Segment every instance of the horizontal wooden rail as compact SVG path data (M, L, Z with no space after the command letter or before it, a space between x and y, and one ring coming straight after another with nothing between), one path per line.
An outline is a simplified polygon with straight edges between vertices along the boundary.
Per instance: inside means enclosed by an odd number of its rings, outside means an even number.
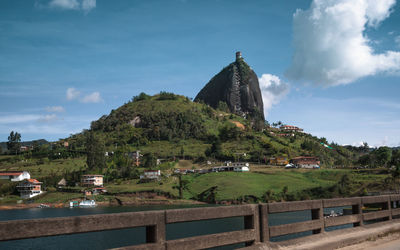
M385 195L381 196L376 196L366 197L362 197L362 203L365 204L382 203L384 203L390 201L390 195Z
M395 208L397 209L391 209L392 216L395 216L400 215L400 208Z
M329 217L324 219L325 223L325 227L337 226L342 225L361 222L362 216L361 214L357 214L353 215L341 216L333 217Z
M276 226L271 226L269 227L270 231L270 237L274 237L284 235L296 233L309 231L317 229L319 229L323 226L320 220L311 220L309 221L301 222L289 224L280 225Z
M182 209L175 209L166 211L166 223L173 223L194 221L216 219L233 217L237 217L253 215L258 208L258 205L243 205L241 206L231 206L202 208Z
M255 235L257 232L253 229L248 229L246 230L236 231L214 234L180 239L167 241L166 246L167 244L167 249L200 249L216 247L233 244L242 243L248 242L256 240Z
M396 194L398 195L390 195L391 202L392 201L400 201L400 194Z
M272 203L268 204L268 210L270 214L274 213L291 212L305 210L317 209L321 207L322 201L320 200L312 200L308 201L300 201L288 202Z
M363 220L365 221L378 219L382 218L389 217L391 214L389 210L383 210L381 211L365 213L363 215Z
M149 211L145 212L134 212L110 214L104 214L83 216L56 218L37 219L25 220L14 220L0 222L0 241L22 239L39 237L81 233L128 228L148 226L156 225L159 222L164 220L164 211Z
M354 205L361 204L361 198L357 197L359 198L345 198L329 199L325 199L323 200L323 204L324 208L335 207L349 206Z
M384 218L391 221L393 216L400 215L400 195L387 195L381 196L346 198L303 201L214 207L179 209L156 211L133 212L70 217L7 221L0 222L0 241L14 240L39 237L94 232L99 231L142 227L146 227L146 244L123 247L118 249L190 249L209 248L240 243L253 244L259 242L267 242L273 237L309 231L315 234L323 232L325 228L347 224L352 224L356 226L363 226L364 221L368 221ZM181 223L197 221L211 220L234 217L243 217L243 230L189 237L172 240L166 240L166 224ZM287 224L271 226L268 218L271 214L309 210L311 214L311 220ZM342 207L351 206L352 215L323 218L323 212L324 208ZM371 212L363 212L362 207L366 204L380 204L382 210Z

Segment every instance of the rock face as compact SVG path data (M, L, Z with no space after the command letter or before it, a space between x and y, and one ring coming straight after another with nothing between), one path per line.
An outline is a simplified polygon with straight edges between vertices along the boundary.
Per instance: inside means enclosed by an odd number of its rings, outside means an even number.
M251 117L264 120L263 103L257 75L255 73L242 58L240 52L236 52L236 61L227 66L219 73L213 77L197 95L194 101L201 102L201 101L209 105L214 108L218 108L219 102L225 102L228 106L231 112L244 117Z

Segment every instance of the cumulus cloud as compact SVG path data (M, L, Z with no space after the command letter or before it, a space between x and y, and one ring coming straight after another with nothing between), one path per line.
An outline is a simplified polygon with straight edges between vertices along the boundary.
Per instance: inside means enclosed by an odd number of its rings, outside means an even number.
M80 5L77 0L52 0L49 4L50 7L63 9L67 9L71 10L75 9L79 9Z
M79 91L74 88L68 88L66 94L67 101L68 100L72 100L77 99L80 95L80 91Z
M299 80L317 85L332 86L350 83L360 78L383 72L395 72L400 70L400 51L387 51L381 54L375 53L370 44L374 44L365 33L366 28L377 28L382 21L388 18L395 3L395 0L322 0L313 0L309 10L297 10L293 17L293 40L294 52L291 66L287 72L287 76L292 79Z
M289 93L289 89L290 89L288 84L281 81L281 79L277 76L270 74L263 74L259 80L260 87L262 95L264 107L264 112L266 117L270 108L274 105L278 104L281 100L283 98Z
M61 106L49 106L45 108L46 111L50 113L56 112L55 113L65 112L65 109Z
M59 120L59 119L56 114L50 114L42 116L37 120L40 122L51 122Z
M82 3L82 9L87 12L88 12L94 8L96 7L96 0L83 0Z
M96 7L96 0L53 0L49 2L49 7L54 8L66 10L81 10L87 13L91 10Z
M78 100L83 103L98 103L103 101L99 92L95 92L86 95L81 98L81 92L74 88L68 88L66 94L67 101L68 100Z
M102 101L102 99L99 92L94 92L90 94L85 96L81 99L81 102L86 103L98 103Z
M17 115L9 115L1 116L0 119L0 124L7 124L20 123L24 123L28 122L37 121L40 117L39 115L27 114L19 114Z

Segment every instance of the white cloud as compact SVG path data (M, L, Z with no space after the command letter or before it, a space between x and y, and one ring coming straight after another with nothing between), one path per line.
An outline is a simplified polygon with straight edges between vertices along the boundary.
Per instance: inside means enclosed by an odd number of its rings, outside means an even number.
M59 119L56 114L50 114L42 116L37 120L40 122L51 122L59 120Z
M56 112L65 112L65 109L61 106L49 106L45 108L46 111L50 113L54 112L58 113Z
M268 74L263 74L259 80L260 87L262 95L264 107L264 111L266 118L268 113L268 112L271 108L274 105L278 104L282 98L283 98L289 93L289 89L290 89L288 84L281 81L279 77L274 75Z
M67 101L68 100L73 100L79 97L80 96L80 92L74 88L68 88L66 94Z
M77 0L52 0L49 4L50 7L63 9L74 10L81 8L80 7L80 5Z
M81 10L87 13L96 7L96 0L53 0L49 2L49 7L54 8L66 10Z
M74 88L68 88L66 94L67 101L68 100L74 100L79 99L80 102L85 103L98 103L103 101L99 92L95 92L86 95L81 98L80 99L81 94L82 93Z
M395 72L400 70L400 51L389 51L379 54L375 53L371 45L372 43L365 34L366 27L375 28L391 14L391 8L395 5L395 0L351 0L313 0L309 10L297 10L293 17L293 28L294 32L293 39L294 52L292 64L287 72L287 76L292 79L305 81L317 85L332 86L350 83L360 78L382 72Z
M40 117L39 115L25 114L22 114L18 115L11 115L1 116L0 119L0 124L5 124L22 123L34 121L36 121L41 118Z
M94 92L90 94L85 96L81 99L81 102L86 103L98 103L102 101L102 99L99 92Z
M96 7L96 0L83 0L82 3L82 9L87 12L88 12L94 8Z

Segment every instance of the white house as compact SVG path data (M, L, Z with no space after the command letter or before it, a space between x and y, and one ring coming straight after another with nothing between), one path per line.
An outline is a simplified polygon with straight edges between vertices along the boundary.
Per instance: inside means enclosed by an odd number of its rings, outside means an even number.
M21 182L17 187L17 189L20 193L21 198L25 199L34 197L42 193L41 189L41 185L42 183L35 179L29 179Z
M0 174L0 179L8 179L15 182L17 181L21 181L26 179L30 179L30 175L29 172L25 171L1 171Z
M232 165L230 166L237 167L249 167L249 163L245 162L235 162L230 164Z
M84 186L99 186L99 187L103 186L103 175L82 175L81 178L81 185Z
M140 178L141 179L155 180L159 180L161 176L161 171L159 170L145 170L144 173L144 175L141 175Z
M250 171L249 167L247 166L236 166L235 168L234 166L234 171L237 172L246 172Z
M250 170L249 165L249 163L241 162L233 162L235 163L229 162L225 162L226 166L214 167L210 169L210 172L223 172L227 171L242 172L246 172Z

